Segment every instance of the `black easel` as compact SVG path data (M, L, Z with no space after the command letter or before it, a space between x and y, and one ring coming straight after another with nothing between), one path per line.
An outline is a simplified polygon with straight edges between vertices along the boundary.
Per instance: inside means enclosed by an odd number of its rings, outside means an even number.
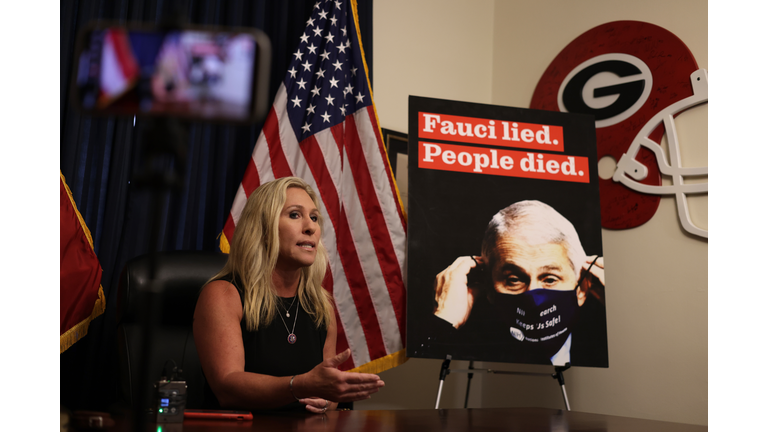
M551 374L492 370L493 369L474 369L474 361L470 361L469 369L450 369L451 355L447 355L441 366L438 391L436 400L435 409L439 408L442 390L445 379L451 372L458 373L468 373L468 379L464 405L467 409L471 380L475 372L476 373L502 374L511 375L546 376L557 379L560 386L567 412L571 410L565 386L563 372L571 367L569 362L562 366L555 366L555 373Z

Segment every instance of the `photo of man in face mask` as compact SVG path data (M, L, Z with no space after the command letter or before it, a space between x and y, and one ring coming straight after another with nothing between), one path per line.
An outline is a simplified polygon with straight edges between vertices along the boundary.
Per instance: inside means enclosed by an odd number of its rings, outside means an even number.
M605 282L603 257L586 255L574 225L550 206L539 201L520 201L501 210L493 216L484 234L480 256L461 256L434 278L435 300L434 316L442 320L440 326L451 336L477 345L478 349L508 351L507 360L524 363L563 365L567 363L607 366L607 347L605 341ZM572 361L572 350L576 356L588 359Z

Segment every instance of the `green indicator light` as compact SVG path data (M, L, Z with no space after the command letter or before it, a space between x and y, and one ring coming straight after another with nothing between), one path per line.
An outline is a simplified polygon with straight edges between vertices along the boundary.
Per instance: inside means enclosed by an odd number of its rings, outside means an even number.
M159 413L163 413L163 408L161 408L157 411L159 411Z

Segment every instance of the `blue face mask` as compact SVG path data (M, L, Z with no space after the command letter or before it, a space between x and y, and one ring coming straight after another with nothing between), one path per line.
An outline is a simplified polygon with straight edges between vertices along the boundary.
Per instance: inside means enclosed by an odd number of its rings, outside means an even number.
M543 289L535 289L517 295L494 292L490 294L489 300L502 322L509 327L509 335L520 343L521 354L535 362L546 362L560 350L571 333L578 309L576 290L562 291Z

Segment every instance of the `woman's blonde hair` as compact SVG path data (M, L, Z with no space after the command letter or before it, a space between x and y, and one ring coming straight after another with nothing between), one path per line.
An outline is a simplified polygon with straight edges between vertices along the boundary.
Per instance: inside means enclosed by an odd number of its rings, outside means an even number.
M224 268L210 280L215 280L231 274L239 277L242 284L244 306L243 311L247 330L252 331L258 330L261 325L269 325L278 311L278 297L272 286L272 274L276 267L279 253L279 217L285 203L288 188L298 188L305 191L318 209L319 205L317 196L310 186L302 179L295 177L284 177L265 183L257 188L249 197L237 223L232 239L228 260ZM301 277L297 293L301 307L310 315L318 329L323 323L328 329L334 312L330 294L321 286L328 264L328 255L321 239L316 246L317 253L313 264L301 269ZM322 232L323 217L318 213L318 224Z

